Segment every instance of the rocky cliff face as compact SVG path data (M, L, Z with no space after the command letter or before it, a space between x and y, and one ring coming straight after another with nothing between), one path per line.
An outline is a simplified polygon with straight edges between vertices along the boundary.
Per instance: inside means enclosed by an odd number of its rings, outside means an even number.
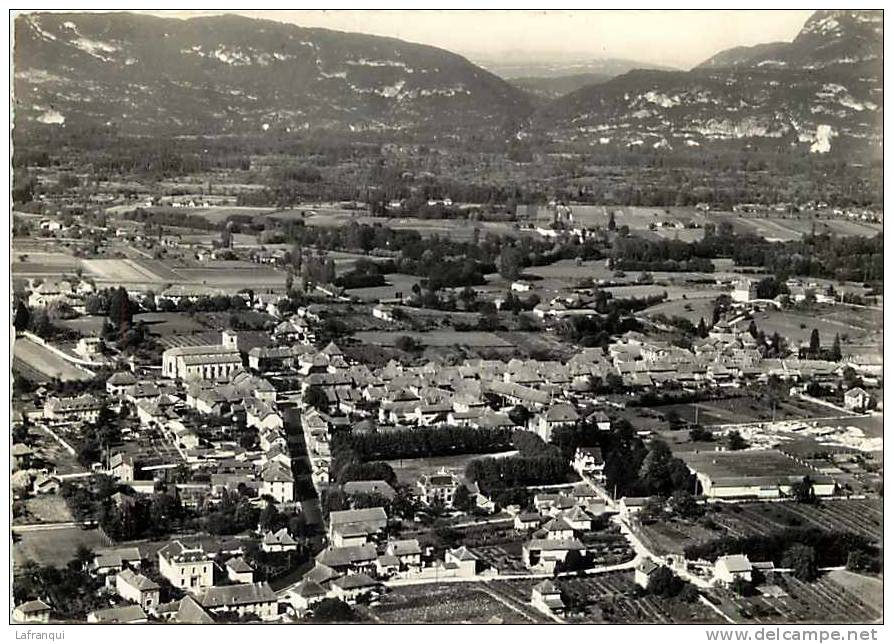
M15 85L17 117L22 123L116 125L122 132L213 133L317 129L450 132L498 127L509 118L528 115L530 107L525 93L451 52L392 39L316 29L231 16L177 20L130 14L32 14L18 17L15 26Z
M794 41L723 51L689 72L634 71L597 86L583 88L544 107L537 121L556 138L599 145L661 148L700 147L721 141L750 140L770 141L777 147L823 154L839 148L880 152L882 113L882 17L879 12L819 11L810 18Z

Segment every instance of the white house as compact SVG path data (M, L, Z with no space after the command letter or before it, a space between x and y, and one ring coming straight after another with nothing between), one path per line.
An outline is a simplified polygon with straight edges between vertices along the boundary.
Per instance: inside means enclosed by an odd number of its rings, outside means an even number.
M848 409L854 411L863 411L867 409L870 403L871 397L865 390L860 387L854 387L844 393L844 406Z
M561 615L565 609L565 604L561 597L561 593L557 586L550 580L547 579L533 587L531 593L531 602L534 607L543 612Z
M652 575L660 568L653 560L646 558L642 558L637 563L635 567L634 580L637 585L643 588L647 588Z
M738 580L749 582L752 581L753 566L747 556L743 554L719 556L714 564L714 579L718 582L724 584L730 584Z
M175 540L166 545L158 551L159 571L174 587L194 592L213 586L213 573L214 563L212 557L204 552L202 546L188 546L181 541Z

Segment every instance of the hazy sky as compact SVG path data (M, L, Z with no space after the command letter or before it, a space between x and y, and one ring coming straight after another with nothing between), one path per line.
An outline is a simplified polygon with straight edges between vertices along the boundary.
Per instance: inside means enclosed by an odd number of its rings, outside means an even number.
M505 57L519 62L521 51L531 58L565 56L603 58L627 58L643 62L688 68L729 47L793 39L812 12L808 10L774 11L606 11L365 11L258 10L227 12L315 27L382 35L444 48L474 59ZM181 17L219 13L210 11L153 11L155 15L175 15Z

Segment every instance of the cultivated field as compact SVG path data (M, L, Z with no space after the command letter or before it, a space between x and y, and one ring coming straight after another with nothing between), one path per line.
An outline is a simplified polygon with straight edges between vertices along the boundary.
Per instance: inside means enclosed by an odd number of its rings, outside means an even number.
M80 264L78 259L69 254L60 252L41 252L21 249L16 241L16 246L13 250L11 271L16 277L37 277L58 279L63 273L74 273Z
M731 536L746 536L756 534L768 534L773 531L791 527L808 527L812 526L826 530L852 532L879 542L882 537L882 503L876 499L855 499L851 500L828 500L812 505L793 503L763 503L720 505L713 506L709 516Z
M543 621L532 608L501 598L482 584L446 583L439 585L428 584L396 588L382 597L377 605L368 609L374 620L387 623L408 624L427 623L431 624L502 623L526 624Z
M572 623L659 624L677 623L696 624L723 623L722 617L698 601L687 603L678 599L667 599L642 593L634 583L632 572L615 572L575 578L560 578L557 583L568 603L581 608L567 619Z
M805 583L788 574L772 574L766 592L752 597L740 597L727 593L722 596L722 609L734 618L752 623L874 623L883 616L876 603L876 599L869 600L841 584L836 583L830 575L824 575L815 582Z
M846 308L831 306L824 306L808 311L782 311L771 309L755 314L753 319L757 327L769 336L776 332L794 344L808 343L813 327L819 331L820 339L824 345L830 346L836 334L840 334L844 343L857 342L876 333L882 326L882 312L871 309ZM737 323L737 327L743 330L748 328L750 320L742 320Z
M678 299L659 303L644 310L645 315L653 315L660 314L665 316L669 319L676 317L682 317L697 325L700 319L704 319L708 326L712 320L715 295L706 297L692 297L685 300Z
M79 546L85 546L95 552L108 546L97 529L85 529L76 526L61 528L47 528L39 530L15 533L13 548L13 561L16 568L20 568L25 561L30 560L43 565L50 565L58 567L63 567L73 558Z
M713 425L735 424L769 420L773 419L773 410L764 403L749 396L743 396L699 402L656 406L652 409L665 415L674 411L685 421L698 423L706 426ZM834 412L828 408L795 398L791 398L776 405L774 412L774 420L795 419L817 417L827 417Z
M87 381L93 377L89 372L67 361L45 347L24 337L16 338L13 348L13 369L22 371L26 376L43 380L59 379L61 381Z
M636 533L649 548L658 553L682 553L688 546L710 542L723 536L742 537L769 534L790 528L814 527L826 530L850 532L862 535L875 541L880 541L882 534L882 506L879 500L866 499L862 500L829 500L813 505L806 505L793 502L775 502L707 505L707 516L715 527L706 528L703 521L687 521L678 519L636 525Z
M84 259L82 263L86 273L94 277L98 282L115 284L150 283L164 283L167 279L157 274L140 260L130 259Z

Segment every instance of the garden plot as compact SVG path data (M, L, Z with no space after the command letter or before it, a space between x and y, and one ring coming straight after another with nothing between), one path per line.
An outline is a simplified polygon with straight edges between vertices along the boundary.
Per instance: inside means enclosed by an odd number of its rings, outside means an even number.
M679 599L666 599L645 594L634 584L632 572L613 572L583 577L558 579L557 583L571 606L578 607L577 612L567 618L574 623L660 624L675 623L724 623L723 618L698 601L687 603Z
M502 601L478 584L451 583L436 585L428 584L396 588L383 596L375 606L369 608L369 612L379 621L387 623L408 624L432 623L439 624L460 624L511 623L522 624L535 623L536 619L510 602Z
M723 598L723 607L734 617L756 623L868 623L877 621L883 615L878 609L875 601L870 602L846 587L837 583L828 575L824 575L815 582L805 583L788 574L772 574L771 585L777 587L776 592L747 597L730 594Z

